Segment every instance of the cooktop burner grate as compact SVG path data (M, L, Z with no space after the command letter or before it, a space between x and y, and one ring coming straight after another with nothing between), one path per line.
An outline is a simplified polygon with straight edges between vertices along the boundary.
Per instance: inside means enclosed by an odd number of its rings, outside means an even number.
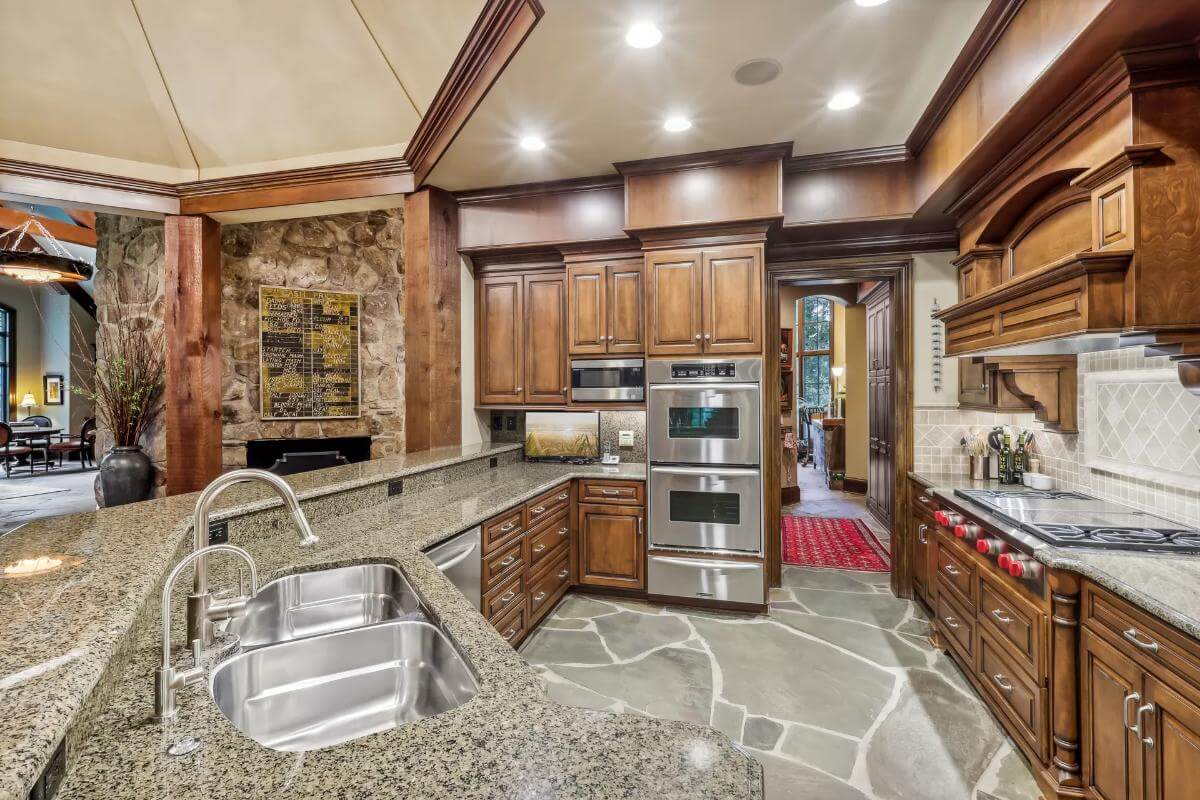
M1015 501L1034 500L1094 500L1091 496L1079 492L1062 490L1041 490L1028 488L1018 489L1000 490L979 489L957 490L956 494L992 507L1009 504Z
M1022 527L1052 544L1063 546L1084 546L1138 550L1152 550L1182 553L1200 553L1200 531L1182 528L1177 529L1116 527L1081 525L1024 523Z

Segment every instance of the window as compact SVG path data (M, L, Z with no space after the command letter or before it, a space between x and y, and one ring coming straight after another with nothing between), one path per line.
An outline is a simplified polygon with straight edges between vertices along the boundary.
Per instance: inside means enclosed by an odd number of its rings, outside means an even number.
M0 397L4 398L0 406L0 421L10 422L10 405L14 367L14 356L15 313L11 308L0 304Z
M830 380L832 301L821 297L804 297L802 303L800 346L797 355L800 362L798 379L801 402L809 408L823 408L829 404L831 395Z

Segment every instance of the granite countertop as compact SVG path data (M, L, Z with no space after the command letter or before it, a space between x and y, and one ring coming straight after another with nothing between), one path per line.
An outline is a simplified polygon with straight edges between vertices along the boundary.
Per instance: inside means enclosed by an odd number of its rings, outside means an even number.
M153 670L160 658L157 621L137 614L145 595L170 567L179 544L187 545L186 515L192 502L175 498L87 516L73 525L43 525L9 542L0 539L0 563L8 563L23 538L25 551L87 553L90 560L59 576L26 579L19 591L0 582L0 612L15 610L22 637L5 627L0 633L0 702L5 717L0 722L0 798L19 798L69 723L78 725L60 798L342 797L443 797L466 798L549 797L762 797L761 768L719 732L692 724L564 707L547 699L540 679L420 551L574 476L645 478L645 465L581 466L517 463L347 513L315 527L321 543L303 550L291 531L250 532L234 542L254 554L265 581L295 571L373 561L399 566L474 668L481 688L477 696L457 709L395 729L315 752L291 753L268 750L242 735L222 716L203 684L179 692L179 718L166 726L151 723ZM80 707L93 690L116 637L114 616L137 627L126 667L99 685L103 702ZM165 747L185 735L201 739L201 749L185 757L168 757ZM181 629L182 603L175 603L176 628ZM176 656L188 663L177 634Z
M1092 580L1161 620L1200 640L1200 556L1046 546L1035 551L1034 556L1049 567L1073 571ZM966 475L951 473L926 473L912 471L909 476L931 488L946 491L969 488L1005 488L996 481L973 481Z

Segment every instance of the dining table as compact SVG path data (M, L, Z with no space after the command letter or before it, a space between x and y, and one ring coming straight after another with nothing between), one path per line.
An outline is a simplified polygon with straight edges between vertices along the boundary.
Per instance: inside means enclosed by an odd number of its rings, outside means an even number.
M26 444L35 440L57 436L63 432L63 427L43 427L19 423L10 423L14 445ZM26 465L29 456L22 455L17 458L17 465ZM46 467L51 466L47 455Z

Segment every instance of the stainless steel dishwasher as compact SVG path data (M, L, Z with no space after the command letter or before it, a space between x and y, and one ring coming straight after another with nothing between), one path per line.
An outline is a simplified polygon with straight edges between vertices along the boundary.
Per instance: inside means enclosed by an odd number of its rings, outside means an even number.
M481 533L479 527L474 527L424 552L430 559L471 602L478 609L481 604Z

